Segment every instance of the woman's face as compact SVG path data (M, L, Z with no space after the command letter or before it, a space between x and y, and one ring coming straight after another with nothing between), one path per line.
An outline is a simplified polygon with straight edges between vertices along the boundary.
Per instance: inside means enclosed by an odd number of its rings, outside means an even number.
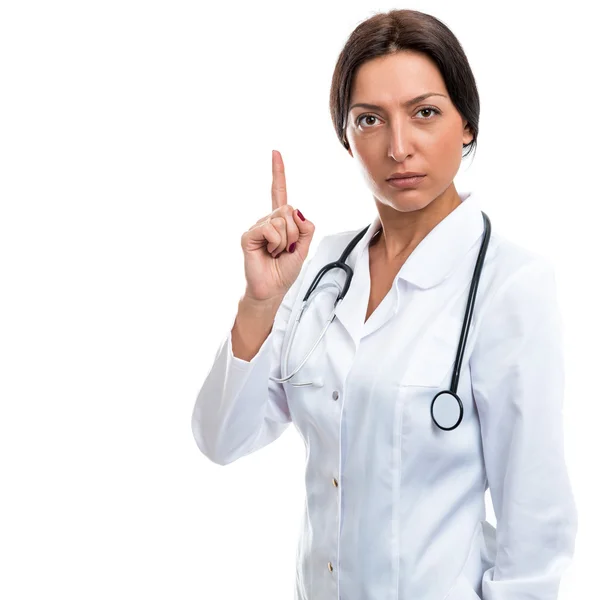
M423 208L449 188L461 164L463 145L472 141L473 136L464 120L451 101L442 77L435 64L427 55L412 51L401 51L394 54L372 59L362 64L357 71L352 87L347 126L345 131L350 148L348 153L357 159L363 175L376 199L401 211L411 211ZM414 188L396 188L386 181L393 172L411 171L426 174L425 178ZM410 105L406 104L414 98L427 93L443 94L428 97ZM380 108L353 106L358 103L376 105Z

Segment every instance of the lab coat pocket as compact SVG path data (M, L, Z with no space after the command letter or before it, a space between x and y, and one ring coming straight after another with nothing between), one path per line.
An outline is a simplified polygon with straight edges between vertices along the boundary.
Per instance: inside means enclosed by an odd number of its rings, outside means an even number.
M450 387L452 372L456 358L462 325L462 320L453 316L443 315L432 323L418 341L416 347L411 356L407 367L401 381L401 386L413 386L437 388L441 387L446 388Z

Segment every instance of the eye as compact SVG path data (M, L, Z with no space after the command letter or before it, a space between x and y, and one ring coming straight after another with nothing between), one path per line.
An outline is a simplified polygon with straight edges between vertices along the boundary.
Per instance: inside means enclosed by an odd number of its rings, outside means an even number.
M379 118L374 115L370 114L364 114L366 115L362 115L357 119L356 123L360 125L360 123L363 118L367 118L367 117L375 119L377 119Z
M433 112L439 115L440 113L441 115L441 111L433 107L424 107L417 112L417 114L424 111L428 111ZM425 120L431 120L431 118L425 118L427 119L422 119Z
M442 112L434 107L424 107L417 112L417 114L426 111L440 115ZM364 114L357 118L356 123L360 125L362 119L370 118L379 120L378 117L372 114ZM433 117L427 117L418 120L432 120ZM371 128L368 125L367 128Z

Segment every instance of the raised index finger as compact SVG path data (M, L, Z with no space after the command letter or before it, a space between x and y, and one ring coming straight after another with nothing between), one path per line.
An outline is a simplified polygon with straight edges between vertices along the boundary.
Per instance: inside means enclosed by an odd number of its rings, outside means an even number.
M272 155L272 173L273 177L272 184L272 209L273 211L287 203L287 195L285 175L283 160L280 153L276 150L273 150Z

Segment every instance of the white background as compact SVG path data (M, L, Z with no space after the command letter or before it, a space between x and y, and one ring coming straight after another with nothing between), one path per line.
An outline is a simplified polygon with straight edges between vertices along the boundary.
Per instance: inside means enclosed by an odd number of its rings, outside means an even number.
M580 518L575 559L561 586L561 600L594 596L600 530L598 471L599 372L598 187L597 30L590 13L595 2L544 3L414 2L407 6L383 2L230 2L213 6L191 1L3 1L0 6L0 353L0 597L4 599L170 599L293 598L294 558L303 500L304 447L293 426L272 445L225 468L212 463L196 448L189 423L194 402L245 288L241 234L271 209L271 150L280 150L285 163L289 202L317 225L312 249L324 235L367 226L376 208L354 162L337 140L328 112L329 85L336 59L352 29L376 12L411 7L434 15L449 25L464 47L477 81L481 102L479 145L474 161L467 159L455 181L458 190L476 189L495 229L515 242L551 257L555 263L565 327L567 386L564 411L566 456ZM488 520L496 524L487 492Z

